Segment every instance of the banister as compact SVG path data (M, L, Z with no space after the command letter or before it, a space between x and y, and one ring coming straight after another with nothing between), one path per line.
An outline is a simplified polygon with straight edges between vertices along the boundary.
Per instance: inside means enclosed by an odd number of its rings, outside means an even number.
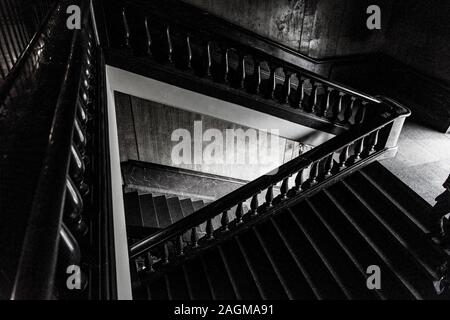
M69 57L67 58L65 74L56 105L47 148L34 198L20 258L14 286L11 299L51 299L53 294L59 241L66 187L65 183L69 168L71 142L74 129L74 122L76 111L76 104L81 68L81 51L79 31L74 31L71 44Z
M185 218L153 234L130 246L130 259L133 259L159 245L191 229L231 208L237 204L246 201L256 194L282 181L286 178L306 168L315 163L324 159L335 152L385 127L399 118L404 118L410 114L409 110L397 104L389 104L386 102L387 111L381 116L364 125L355 126L348 131L331 139L317 147L294 159L286 163L269 173L260 177L213 202Z

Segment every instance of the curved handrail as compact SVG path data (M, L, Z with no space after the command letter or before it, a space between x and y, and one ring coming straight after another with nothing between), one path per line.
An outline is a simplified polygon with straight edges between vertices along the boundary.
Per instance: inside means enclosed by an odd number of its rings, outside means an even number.
M284 164L275 170L254 180L219 199L205 206L194 213L130 246L130 259L135 258L157 246L196 227L208 220L244 201L290 176L329 156L330 154L342 149L351 144L379 130L398 119L408 116L410 112L408 109L394 102L380 98L390 110L389 116L385 113L382 117L360 126L356 126L344 133L331 139L308 152Z

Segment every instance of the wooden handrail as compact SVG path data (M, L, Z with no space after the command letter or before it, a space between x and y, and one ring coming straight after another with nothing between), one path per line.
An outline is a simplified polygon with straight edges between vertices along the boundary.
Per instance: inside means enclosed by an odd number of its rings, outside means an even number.
M395 103L385 101L385 106L389 106L389 110L381 117L373 120L368 124L357 126L342 134L333 138L304 154L284 164L275 170L254 180L246 185L211 203L185 218L153 234L130 246L130 259L133 259L163 243L180 235L226 211L238 204L250 199L256 194L282 181L286 178L301 171L315 163L317 163L334 153L384 128L398 119L407 117L410 113L409 110ZM382 97L379 101L383 101Z

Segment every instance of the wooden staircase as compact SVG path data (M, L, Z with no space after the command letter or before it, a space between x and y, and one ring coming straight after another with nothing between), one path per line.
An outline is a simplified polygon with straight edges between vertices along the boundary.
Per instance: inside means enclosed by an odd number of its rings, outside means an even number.
M289 206L228 237L222 236L228 232L220 226L220 221L214 221L214 238L219 239L207 249L181 257L176 263L160 267L155 271L141 264L139 271L133 275L133 294L135 299L169 300L226 299L439 299L447 295L438 295L433 284L440 279L439 270L447 261L449 255L428 238L429 222L427 212L430 206L377 162L376 162L313 195ZM156 197L131 193L127 195L127 204L131 198L137 200L150 199L162 202L163 206L155 205L157 216L175 212L179 215L191 211L194 203L200 206L204 204L187 199L180 201L176 198ZM381 271L381 290L368 290L366 283L368 277L367 268L372 265L378 266ZM250 220L249 213L245 208L243 221ZM185 238L186 248L190 240Z

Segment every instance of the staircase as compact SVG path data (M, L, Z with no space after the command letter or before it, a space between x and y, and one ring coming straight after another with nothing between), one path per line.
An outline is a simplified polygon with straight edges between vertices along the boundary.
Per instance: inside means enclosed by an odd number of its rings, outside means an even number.
M429 205L379 164L376 162L311 196L285 208L230 236L222 238L227 232L217 226L213 237L221 239L207 249L177 261L174 265L168 265L156 271L143 268L134 277L134 299L170 300L265 299L432 299L443 298L436 293L433 282L439 280L438 269L448 260L448 255L427 237L429 222L426 215ZM381 290L369 290L366 285L367 269L371 265L379 266L381 273ZM167 198L142 195L146 199L158 199L163 202ZM165 202L181 203L176 197ZM183 200L187 207L191 208L191 200ZM246 209L243 220L247 221L249 213ZM167 212L167 208L178 207L169 205L161 211ZM137 193L128 195L136 199Z

